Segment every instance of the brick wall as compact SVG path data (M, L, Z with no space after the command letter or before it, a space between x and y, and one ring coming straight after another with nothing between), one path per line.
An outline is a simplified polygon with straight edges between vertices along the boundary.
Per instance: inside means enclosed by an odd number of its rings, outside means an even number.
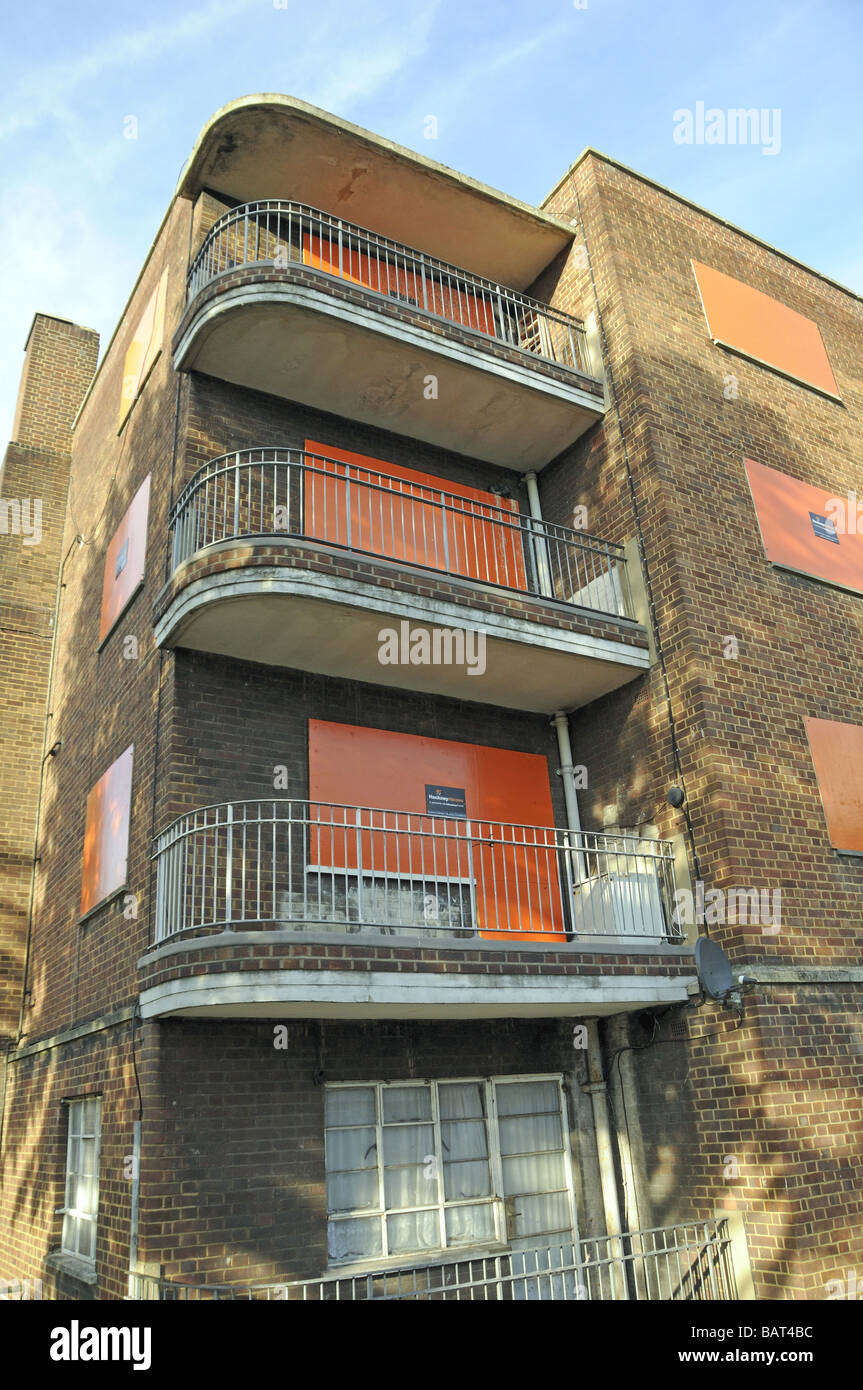
M129 1020L60 1046L22 1053L9 1062L0 1200L0 1280L42 1280L44 1298L122 1298L126 1291L129 1251L133 1126L138 1110L132 1056L133 1022ZM45 1254L60 1247L63 1217L56 1210L63 1206L68 1118L64 1100L100 1095L102 1102L101 1152L99 1178L99 1215L96 1256L99 1281L96 1289L45 1264ZM139 1073L148 1086L146 1026L136 1040Z
M776 937L742 927L717 933L729 950L755 959L855 963L860 956L863 861L838 857L830 847L803 724L806 715L863 723L858 654L863 636L863 601L814 580L775 569L766 562L743 468L745 455L844 495L859 480L859 423L863 406L863 310L858 300L730 228L594 155L577 167L575 181L607 339L619 412L612 406L603 428L555 464L544 479L550 516L565 511L588 494L607 535L624 540L634 527L622 449L625 441L639 507L699 856L709 886L761 886L782 889L783 931ZM838 380L843 406L710 342L690 263L693 256L790 304L819 323ZM577 746L590 746L597 776L587 800L591 816L622 798L618 786L633 765L628 798L642 808L656 807L662 829L680 828L680 818L662 803L672 772L663 682L655 671L646 698L633 687L600 701L576 718ZM552 298L564 308L587 292L574 250L571 274L561 273ZM567 182L550 210L571 216L573 189ZM735 400L723 394L729 373L738 381ZM725 657L728 636L737 639L738 657Z
M4 716L0 730L0 1038L17 1030L30 889L48 680L70 464L71 425L96 365L98 338L95 332L37 313L29 335L11 443L4 458L0 498L9 505L4 509L0 542L0 696Z
M274 1024L174 1020L163 1025L159 1069L163 1109L155 1147L145 1143L144 1177L147 1191L142 1200L142 1259L178 1281L242 1282L312 1277L326 1270L326 1211L323 1085L333 1081L372 1081L564 1072L566 1076L581 1223L584 1234L594 1233L597 1208L595 1155L582 1092L584 1053L573 1052L571 1023L551 1020L460 1023L290 1023L286 1049L274 1048Z
M863 723L859 667L863 618L862 599L767 564L742 464L747 456L843 496L857 484L863 381L863 312L859 301L821 278L598 156L589 155L557 193L550 210L580 219L579 242L585 235L596 289L578 251L547 274L545 290L561 308L599 304L615 388L607 421L544 472L544 510L561 518L579 502L591 505L591 528L624 541L633 527L625 449L640 513L696 843L707 888L743 886L782 890L782 924L777 934L752 924L714 924L710 930L739 964L786 968L785 980L747 995L744 1027L714 1005L690 1017L687 1039L670 1036L671 1021L630 1025L627 1058L634 1077L628 1111L644 1145L643 1223L737 1207L745 1215L761 1298L825 1298L825 1286L863 1259L858 1178L863 1155L863 1053L860 1040L860 985L841 973L860 964L863 861L839 857L830 847L803 724L806 715ZM675 773L662 671L655 665L649 676L579 712L573 721L576 759L589 765L589 786L581 801L587 824L656 818L665 835L683 824L663 800ZM842 406L710 343L689 259L694 257L787 303L818 322L839 384ZM795 982L795 966L813 973L807 984ZM728 636L737 638L737 658L725 656Z

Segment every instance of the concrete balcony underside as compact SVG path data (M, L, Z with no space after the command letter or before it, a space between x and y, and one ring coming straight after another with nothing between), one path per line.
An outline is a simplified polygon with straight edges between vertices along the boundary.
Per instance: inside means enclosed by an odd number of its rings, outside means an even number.
M174 362L178 370L192 370L521 471L541 468L601 419L605 408L602 383L521 352L442 318L414 313L387 297L303 267L275 271L251 267L220 274L192 302L174 341Z
M280 564L272 540L252 564L248 542L214 547L188 563L174 577L172 592L157 608L155 631L159 646L188 648L244 660L539 713L580 707L638 677L650 666L644 630L632 621L539 601L526 603L521 596L497 589L486 592L452 576L419 571L408 578L403 567L392 564L390 580L386 561L349 558L351 577L343 577L332 568L342 557L324 547L308 554L285 540ZM401 654L410 654L402 639L402 624L428 632L432 658L435 630L460 629L466 633L464 664L439 659L428 664L381 664L381 632L386 629L399 634ZM447 600L428 588L443 581L451 592Z
M296 933L279 933L275 946L283 959L266 962L279 968L260 969L261 959L250 954L261 945L261 934L226 933L155 948L139 960L142 1017L436 1019L524 1018L602 1016L660 1005L685 1004L696 985L690 947L629 945L588 955L584 946L554 952L555 965L541 964L537 975L505 963L502 950L489 946L485 962L471 962L461 971L448 951L446 965L405 959L421 955L420 947L410 950L410 938L400 939L395 953L391 937L380 937L388 946L357 948L353 958L328 963L339 968L311 968L315 957L294 953L328 949L324 944L298 946ZM528 944L519 955L530 969L533 961L549 961L548 951ZM198 964L196 947L219 960ZM501 974L488 973L502 963Z

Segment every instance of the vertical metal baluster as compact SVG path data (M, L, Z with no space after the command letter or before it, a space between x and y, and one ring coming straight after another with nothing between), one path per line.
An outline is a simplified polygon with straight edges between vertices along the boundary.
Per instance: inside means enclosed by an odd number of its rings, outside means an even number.
M232 884L233 862L233 806L229 804L226 808L226 846L225 857L226 861L225 878L225 924L227 929L232 929Z
M362 809L358 808L355 815L356 827L357 888L357 901L358 921L361 925L364 921L363 898L363 856L362 833Z

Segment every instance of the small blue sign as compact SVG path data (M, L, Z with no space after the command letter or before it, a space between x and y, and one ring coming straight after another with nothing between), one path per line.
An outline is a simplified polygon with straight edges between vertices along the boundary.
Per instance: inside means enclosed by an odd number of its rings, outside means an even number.
M812 525L816 537L838 544L839 540L835 524L832 520L824 516L809 512Z

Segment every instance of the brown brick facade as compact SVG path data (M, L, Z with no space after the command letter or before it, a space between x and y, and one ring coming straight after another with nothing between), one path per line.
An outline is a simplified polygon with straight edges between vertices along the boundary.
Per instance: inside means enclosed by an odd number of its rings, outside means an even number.
M545 717L187 651L156 649L152 624L190 581L234 567L300 565L468 607L458 582L299 542L237 544L194 557L177 576L169 573L170 508L198 467L228 450L318 440L478 488L505 484L527 512L523 480L503 469L171 366L171 345L204 302L259 272L231 271L189 307L184 300L191 219L193 252L225 203L209 192L171 207L76 425L67 503L63 450L33 383L43 369L40 325L19 410L22 436L10 448L5 483L51 461L52 539L8 601L9 624L27 626L27 644L14 646L6 767L26 756L18 800L7 801L4 855L18 874L1 984L19 985L28 823L42 753L36 677L44 683L58 565L80 533L66 565L48 737L64 744L46 768L24 1033L7 1066L0 1278L47 1278L46 1252L57 1247L66 1098L104 1095L97 1294L116 1299L125 1293L132 1211L128 1164L140 1080L143 1108L139 1260L170 1278L235 1282L316 1276L326 1267L322 1087L329 1081L562 1073L566 1080L582 1235L604 1230L602 1193L583 1054L573 1052L571 1019L401 1020L286 1020L288 1049L273 1049L273 1019L198 1017L135 1022L134 1006L143 989L205 974L272 971L591 978L692 977L689 953L452 947L270 939L154 945L153 838L175 817L202 805L272 796L276 767L288 768L288 796L307 797L308 719L325 719L539 754L548 761L556 825L567 824L554 728ZM858 478L863 330L859 302L827 281L609 161L588 153L555 193L550 210L577 223L575 248L547 268L532 292L582 319L598 312L608 366L606 419L545 469L539 482L544 517L567 526L585 505L590 531L623 545L641 534L664 664L571 717L574 759L588 770L578 801L586 830L654 827L666 839L683 834L685 819L665 801L668 786L682 778L705 885L782 889L781 928L717 924L711 932L754 981L740 1024L718 1005L605 1018L601 1030L619 1156L632 1154L623 1218L644 1228L736 1209L745 1215L759 1298L823 1298L825 1282L862 1261L859 1178L863 1130L859 971L863 862L831 851L803 726L806 714L863 724L859 674L863 599L767 564L742 467L746 456L844 494ZM710 343L689 259L694 257L768 292L818 321L839 384L841 405ZM129 743L135 744L127 891L79 921L85 798L94 782ZM106 546L146 474L152 477L145 583L100 649L98 627ZM141 312L167 266L168 302L163 350L123 427L117 430L124 355ZM471 593L470 607L644 647L636 628L538 600ZM90 335L66 325L55 350L75 359L80 401L96 354ZM75 1284L57 1276L56 1297L75 1297ZM386 305L393 322L414 317L406 307Z
M0 658L3 717L0 733L0 872L2 887L0 914L0 1038L17 1032L34 853L34 842L58 579L66 511L73 421L96 365L98 338L95 332L37 313L29 335L11 442L6 451L2 471L0 537Z

